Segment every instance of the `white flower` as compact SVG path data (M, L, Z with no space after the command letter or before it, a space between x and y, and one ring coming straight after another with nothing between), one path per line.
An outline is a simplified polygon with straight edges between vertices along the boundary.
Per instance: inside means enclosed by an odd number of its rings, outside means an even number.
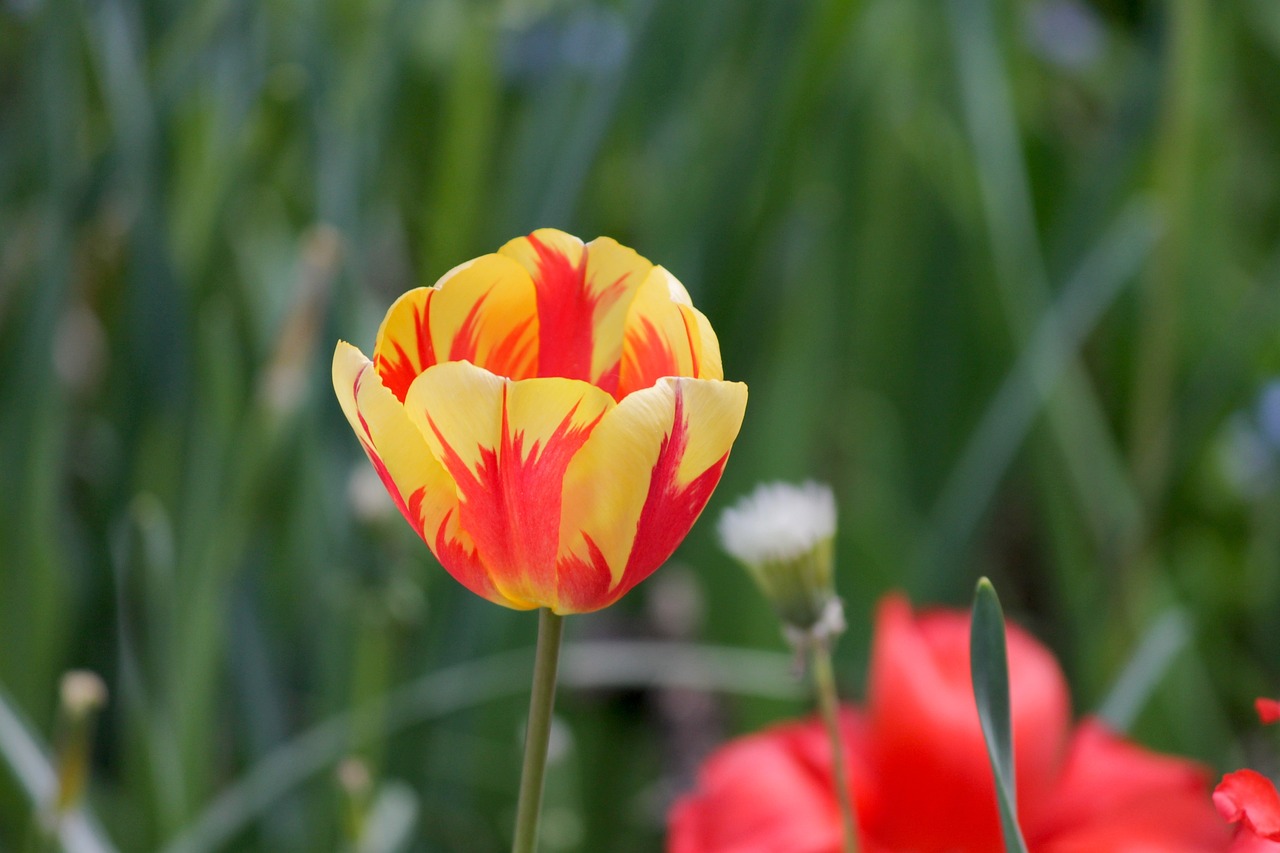
M780 482L762 484L721 514L717 529L724 549L738 560L752 566L794 560L812 551L820 544L832 538L836 530L836 504L832 490L826 485L810 481L798 485Z
M798 486L786 483L765 483L722 514L717 526L724 549L742 563L773 606L784 627L784 633L797 649L816 643L827 644L844 630L843 608L833 586L836 504L831 488L811 481Z

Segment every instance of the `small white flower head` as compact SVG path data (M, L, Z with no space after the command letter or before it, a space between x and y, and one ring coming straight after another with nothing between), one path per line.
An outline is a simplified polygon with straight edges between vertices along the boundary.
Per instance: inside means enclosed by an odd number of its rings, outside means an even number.
M749 565L792 560L811 551L820 543L833 538L836 530L836 503L831 487L810 480L800 485L778 482L761 484L751 493L723 512L718 523L718 531L723 548L738 560Z
M785 633L794 645L803 642L827 642L843 630L842 608L833 588L834 540L836 529L836 503L830 487L810 481L800 485L781 483L765 483L722 514L717 527L724 549L745 565L785 625Z
M97 711L105 705L107 700L107 688L100 676L89 670L70 670L63 675L59 685L60 699L63 708L68 715L78 718Z

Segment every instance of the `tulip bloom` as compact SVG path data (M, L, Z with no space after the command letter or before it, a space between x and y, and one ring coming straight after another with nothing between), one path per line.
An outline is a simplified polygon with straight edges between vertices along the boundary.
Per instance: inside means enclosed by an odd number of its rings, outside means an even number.
M707 319L693 307L687 291L669 272L606 237L587 244L563 232L544 228L454 269L432 286L408 291L392 305L378 332L371 360L345 341L338 344L333 361L334 387L345 414L396 505L451 575L470 590L495 603L517 609L549 608L559 615L596 610L614 602L666 560L688 531L716 486L741 423L748 393L744 384L723 381L718 341Z
M865 712L848 708L841 721L864 851L871 853L1003 853L1003 845L990 769L970 684L968 613L942 610L913 614L904 600L892 595L879 605ZM1020 821L1031 853L1204 853L1229 850L1231 838L1209 804L1205 771L1193 762L1149 752L1108 732L1101 722L1087 720L1070 732L1068 695L1064 678L1052 654L1026 633L1010 625L1007 640ZM676 803L670 818L669 853L839 853L840 830L822 726L817 719L789 724L732 742L715 753L701 769L697 790Z

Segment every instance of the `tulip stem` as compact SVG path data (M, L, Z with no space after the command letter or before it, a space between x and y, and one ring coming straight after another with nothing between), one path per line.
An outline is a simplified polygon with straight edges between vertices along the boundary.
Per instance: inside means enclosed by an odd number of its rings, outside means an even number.
M548 746L564 618L545 608L539 610L539 628L529 712L525 738L524 756L512 849L513 853L534 853L537 847L538 829L545 775Z
M841 812L845 853L858 853L858 832L847 768L847 759L838 722L838 701L829 641L818 640L811 643L811 670L818 702L830 742L832 754L833 780Z

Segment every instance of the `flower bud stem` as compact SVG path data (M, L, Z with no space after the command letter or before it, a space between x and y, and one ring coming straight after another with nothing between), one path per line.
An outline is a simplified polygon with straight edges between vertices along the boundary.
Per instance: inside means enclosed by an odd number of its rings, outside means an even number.
M543 607L539 612L539 628L529 715L526 729L523 765L512 849L513 853L533 853L536 849L549 739L564 618Z
M833 781L841 811L844 842L844 853L858 853L857 825L847 770L847 760L838 723L838 702L829 642L816 641L809 644L811 655L811 671L820 711L826 727L832 752Z

